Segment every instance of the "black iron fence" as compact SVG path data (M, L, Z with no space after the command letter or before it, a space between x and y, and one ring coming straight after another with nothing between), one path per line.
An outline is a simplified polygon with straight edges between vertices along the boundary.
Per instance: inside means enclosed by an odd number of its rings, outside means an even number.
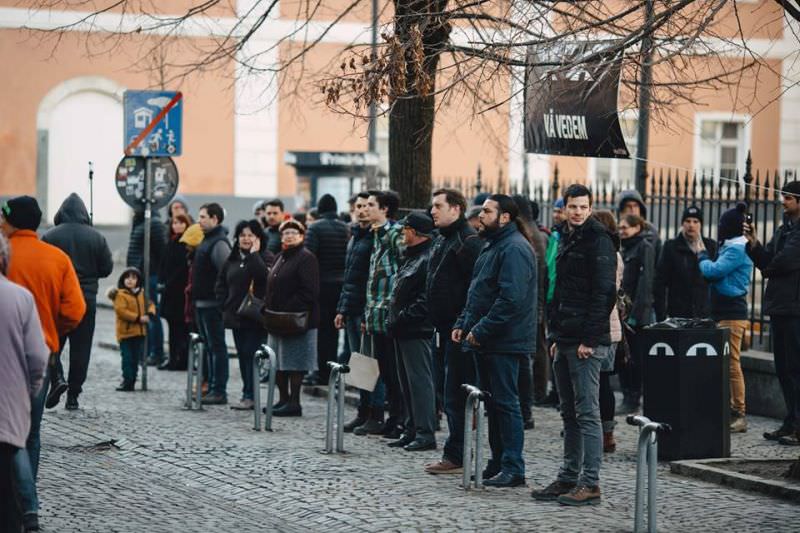
M752 171L750 158L748 157L745 175L729 178L721 178L713 175L668 169L650 169L644 196L648 220L656 226L662 240L672 239L680 232L682 211L691 204L699 207L704 214L703 235L716 240L717 234L717 222L722 213L740 202L748 203L748 211L753 217L759 240L764 243L768 242L775 230L782 222L782 211L779 192L784 183L796 178L797 172ZM511 194L522 194L537 202L540 208L539 221L548 226L552 219L553 204L567 186L573 183L586 183L585 179L570 179L560 176L557 166L551 181L547 184L541 183L531 188L507 182L500 171L489 187L480 169L474 178L446 178L436 181L435 186L447 186L459 189L470 199L482 192L501 192ZM756 349L770 350L769 318L764 316L761 304L766 283L758 270L754 268L753 281L749 297L752 346ZM606 183L593 188L594 209L607 209L617 213L620 192L635 189L632 183Z

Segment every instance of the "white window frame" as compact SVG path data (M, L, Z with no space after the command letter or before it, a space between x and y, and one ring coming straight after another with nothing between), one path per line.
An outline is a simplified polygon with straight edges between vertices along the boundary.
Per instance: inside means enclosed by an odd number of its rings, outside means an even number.
M694 119L693 168L699 176L702 170L700 162L700 155L702 147L702 139L701 135L702 127L702 123L707 121L718 122L733 122L742 124L743 137L739 147L741 149L738 155L737 167L740 177L744 175L746 158L748 153L751 148L751 134L752 116L745 114L739 114L723 112L697 112ZM720 162L718 156L713 169L714 182L718 182L720 175Z
M608 158L610 162L611 171L609 180L610 184L619 185L620 176L619 175L619 158ZM637 131L633 133L635 138L638 134L639 109L626 109L619 113L620 120L635 120L637 124ZM593 185L597 186L597 160L602 158L590 157L588 167L588 177ZM635 164L636 151L630 152L630 158ZM623 137L626 135L623 130Z

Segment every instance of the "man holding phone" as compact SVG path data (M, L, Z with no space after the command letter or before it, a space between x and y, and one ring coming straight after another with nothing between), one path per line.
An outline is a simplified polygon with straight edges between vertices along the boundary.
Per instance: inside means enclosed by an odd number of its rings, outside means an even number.
M773 343L775 370L780 383L787 410L787 415L781 427L774 431L764 433L764 438L789 445L800 445L800 231L798 227L800 220L800 181L793 181L785 184L781 191L782 205L784 211L783 224L777 229L772 238L765 246L758 241L754 224L747 219L743 225L744 234L747 239L746 251L764 277L768 280L762 305L764 314L770 315L770 326Z

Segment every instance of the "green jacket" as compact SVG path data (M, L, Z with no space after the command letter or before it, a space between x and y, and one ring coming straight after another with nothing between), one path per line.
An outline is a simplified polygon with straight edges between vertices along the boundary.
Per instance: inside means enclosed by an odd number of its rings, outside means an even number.
M385 324L389 309L389 302L391 295L395 276L399 267L403 250L402 239L402 226L395 221L387 221L386 224L376 229L372 229L373 246L370 258L370 267L367 285L365 319L367 334L383 334L387 333Z
M554 228L549 237L546 250L545 257L548 275L548 286L546 300L548 304L552 301L556 284L556 259L559 243L561 236L560 229Z

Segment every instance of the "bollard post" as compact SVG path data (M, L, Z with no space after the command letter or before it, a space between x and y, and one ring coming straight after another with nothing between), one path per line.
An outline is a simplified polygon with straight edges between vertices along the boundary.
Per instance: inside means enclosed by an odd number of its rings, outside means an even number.
M186 391L186 396L184 406L187 409L192 409L193 405L193 393L192 389L194 368L194 363L196 347L197 342L199 342L199 335L196 333L190 333L190 340L188 354L187 376Z
M334 452L341 453L345 452L343 445L344 423L344 402L345 390L344 375L349 373L350 369L347 365L334 362L327 362L331 369L328 384L327 412L326 421L325 447L324 452L330 454ZM334 404L336 404L336 417L337 421L336 434L336 446L334 450L333 428L334 422L333 416Z
M484 430L484 400L490 396L487 392L482 391L473 385L463 384L462 388L467 394L465 409L464 439L463 450L463 486L465 490L470 490L474 478L475 488L482 488L482 445ZM473 416L476 416L475 440L475 454L474 465L472 451L473 443Z
M628 424L641 427L638 442L634 529L634 533L640 533L644 531L644 497L645 467L647 467L648 513L647 532L656 533L657 529L657 437L659 432L667 433L671 431L671 427L667 424L652 422L648 417L629 415L627 419Z
M197 344L197 366L195 378L196 400L198 410L203 410L202 399L202 388L204 368L205 350L205 346L202 341Z
M202 368L203 342L201 336L196 333L190 333L189 354L189 358L187 372L186 397L184 405L185 408L191 410L195 408L195 401L198 410L203 410L201 401L202 395ZM193 394L193 386L197 388Z
M254 430L259 431L261 427L260 419L261 415L260 384L260 371L265 359L267 360L268 382L267 400L265 408L265 420L264 429L267 431L272 431L272 413L274 401L274 395L277 367L277 359L274 350L266 344L262 344L261 348L256 351L254 359L253 377L254 399Z

